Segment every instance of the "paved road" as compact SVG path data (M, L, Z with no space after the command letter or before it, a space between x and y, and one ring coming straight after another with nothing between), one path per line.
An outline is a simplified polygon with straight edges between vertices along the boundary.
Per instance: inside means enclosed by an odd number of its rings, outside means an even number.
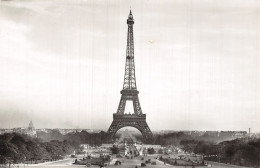
M144 163L145 161L146 160L151 159L152 163L154 160L156 163L156 165L147 164L146 168L170 168L168 167L175 168L185 168L185 166L178 166L166 165L162 162L152 157L144 157L144 160L141 160L141 157L137 157L133 159L121 158L117 159L123 163L119 166L113 165L106 166L109 168L134 168L137 166L140 168L141 163ZM81 165L75 165L71 164L75 161L75 159L69 158L68 159L52 162L44 163L40 164L28 165L19 165L19 168L45 168L49 167L62 168L82 168L87 166ZM246 168L244 167L236 166L213 162L208 162L211 166L213 168ZM197 167L196 165L196 168L206 168L205 166L201 166ZM90 167L96 168L99 166L92 166ZM186 168L191 168L191 166L186 166ZM15 167L18 168L18 166Z
M208 163L212 165L213 168L224 168L222 167L229 168L249 168L247 167L239 166L226 164L222 163L208 161Z

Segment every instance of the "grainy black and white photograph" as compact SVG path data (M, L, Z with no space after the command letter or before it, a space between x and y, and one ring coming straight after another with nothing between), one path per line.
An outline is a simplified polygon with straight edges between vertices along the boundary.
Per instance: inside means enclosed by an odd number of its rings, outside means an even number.
M138 168L142 167L159 168L260 168L260 0L254 0L46 0L0 0L0 168L78 168L82 167L105 168Z

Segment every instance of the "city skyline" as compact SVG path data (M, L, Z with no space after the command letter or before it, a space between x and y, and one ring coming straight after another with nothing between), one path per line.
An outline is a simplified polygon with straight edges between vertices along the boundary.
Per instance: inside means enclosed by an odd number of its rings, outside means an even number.
M32 119L36 128L70 128L101 129L106 131L112 120L112 114L116 112L123 84L127 30L126 20L131 6L135 21L134 30L135 57L137 86L141 105L143 111L146 115L151 130L232 130L236 131L252 129L252 132L260 132L260 127L258 123L260 116L260 91L258 87L260 83L259 54L260 21L259 2L251 0L246 2L238 0L224 1L206 1L180 0L158 2L153 0L120 2L121 1L83 1L51 0L5 1L0 2L0 95L0 128L11 128L26 125ZM126 112L133 110L127 107Z

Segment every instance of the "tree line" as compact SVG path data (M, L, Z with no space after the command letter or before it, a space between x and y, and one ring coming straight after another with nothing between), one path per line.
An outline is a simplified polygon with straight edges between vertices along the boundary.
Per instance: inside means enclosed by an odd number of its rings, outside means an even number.
M89 144L92 146L99 146L103 143L107 142L107 136L106 132L102 131L98 133L89 133L86 131L76 132L65 134L66 135L61 134L59 130L53 130L47 133L45 132L37 132L37 137L43 141L47 142L53 140L65 141L64 140L75 142L79 144Z
M62 135L58 130L54 130L48 133L42 132L37 133L37 138L33 138L26 135L19 134L15 133L7 133L0 136L0 164L4 164L9 162L14 163L23 163L27 162L32 163L36 161L53 160L61 159L66 155L72 154L74 151L78 151L82 150L79 144L89 144L93 146L98 146L105 142L106 142L106 132L94 133L89 133L84 131Z
M249 140L245 138L241 139L237 139L229 141L224 141L220 143L216 143L207 141L185 140L181 141L180 144L182 147L182 149L188 152L194 152L192 153L203 155L205 160L209 160L219 162L237 165L244 166L255 166L260 164L260 139L253 139Z
M79 144L69 141L64 140L64 141L53 140L49 142L42 142L38 139L34 139L25 135L18 134L14 133L10 133L6 134L0 135L0 162L1 164L12 163L33 162L41 160L55 160L60 159L64 156L68 154L70 154L75 150L79 149Z

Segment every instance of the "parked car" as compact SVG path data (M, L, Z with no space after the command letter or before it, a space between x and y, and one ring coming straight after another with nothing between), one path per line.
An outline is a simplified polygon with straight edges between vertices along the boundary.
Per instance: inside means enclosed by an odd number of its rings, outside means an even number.
M115 164L116 165L121 165L121 162L120 161L116 161Z
M152 162L151 165L156 165L156 162Z
M141 163L141 167L145 167L147 165L145 163Z

